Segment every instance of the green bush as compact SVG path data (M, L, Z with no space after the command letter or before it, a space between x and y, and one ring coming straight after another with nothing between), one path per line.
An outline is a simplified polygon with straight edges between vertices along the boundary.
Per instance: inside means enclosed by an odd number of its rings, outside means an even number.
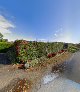
M0 42L8 42L8 39L0 39Z
M37 63L38 65L38 59L36 59L32 60L29 64L30 64L30 67L34 67Z
M0 42L0 53L6 53L13 44L9 42Z
M53 43L49 42L45 42L47 43L42 42L30 41L20 40L16 40L14 43L13 47L7 52L9 59L13 62L19 63L28 62L30 59L31 61L31 65L34 66L37 61L37 59L42 59L40 60L39 61L39 62L44 59L46 58L48 53L56 52L62 49L63 47L63 43L51 42Z
M72 44L68 49L68 51L74 53L78 51L79 50L76 46L72 46Z

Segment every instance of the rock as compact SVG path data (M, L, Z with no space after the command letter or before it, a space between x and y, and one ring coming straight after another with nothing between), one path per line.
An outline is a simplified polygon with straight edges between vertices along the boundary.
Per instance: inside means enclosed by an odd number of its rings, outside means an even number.
M28 62L24 64L24 66L27 70L29 67L29 63Z

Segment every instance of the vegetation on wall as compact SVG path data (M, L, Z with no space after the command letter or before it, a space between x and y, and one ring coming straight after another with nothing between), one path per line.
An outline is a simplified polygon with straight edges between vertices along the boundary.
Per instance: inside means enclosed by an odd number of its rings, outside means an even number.
M9 59L12 63L27 64L26 66L28 67L29 66L33 66L39 63L41 63L41 61L45 61L43 60L56 56L57 54L61 54L66 51L72 52L73 53L79 50L76 46L77 45L72 44L68 44L67 49L63 48L67 45L63 45L65 44L61 42L40 42L32 41L20 40L16 40L12 46L12 48L11 46L7 53L7 55Z
M9 57L12 62L22 63L23 61L23 63L34 60L38 61L36 59L43 57L47 57L48 54L53 52L57 52L63 48L63 43L56 43L58 42L52 43L51 42L49 43L50 42L46 43L42 42L30 41L20 40L16 40L14 43L13 47L7 52L7 53Z
M72 53L73 53L79 50L78 46L79 48L80 46L78 45L69 43L68 45L68 43L58 42L43 42L31 41L21 40L17 40L14 42L8 42L8 41L7 39L3 39L3 36L0 32L0 53L6 53L8 57L9 60L13 63L17 63L24 64L26 63L30 65L31 66L37 65L36 64L41 62L42 61L46 59L44 58L50 58L56 56L58 54L60 54L66 51L68 51ZM26 66L28 66L27 64Z

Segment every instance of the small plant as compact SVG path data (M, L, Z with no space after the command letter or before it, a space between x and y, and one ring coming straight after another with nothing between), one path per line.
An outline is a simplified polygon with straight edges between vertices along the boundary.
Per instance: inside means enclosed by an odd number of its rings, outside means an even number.
M37 63L38 65L38 59L35 59L30 62L30 67L34 67Z
M74 53L78 51L79 49L75 46L70 46L68 49L68 51Z

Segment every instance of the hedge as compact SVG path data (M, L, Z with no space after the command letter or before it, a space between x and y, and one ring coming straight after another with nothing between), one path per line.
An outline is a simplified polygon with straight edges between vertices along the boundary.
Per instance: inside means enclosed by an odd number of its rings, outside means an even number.
M43 42L30 41L20 40L16 40L13 45L11 49L10 47L10 49L7 53L8 57L10 60L11 61L14 63L25 63L26 62L35 60L42 57L47 57L48 54L53 52L57 52L63 48L63 43L59 42L60 43L54 42L45 42L47 43Z
M0 53L6 53L13 44L9 42L0 42Z

